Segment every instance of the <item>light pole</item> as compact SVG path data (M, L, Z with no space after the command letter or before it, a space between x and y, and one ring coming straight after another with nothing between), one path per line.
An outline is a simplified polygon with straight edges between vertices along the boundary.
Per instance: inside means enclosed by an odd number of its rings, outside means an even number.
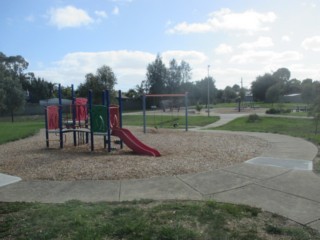
M208 88L207 92L208 90L207 95L207 106L208 118L210 115L210 110L209 106L210 102L210 96L209 85L210 87L209 82L209 73L210 65L208 65L208 78L207 76L208 80L208 83L207 90Z

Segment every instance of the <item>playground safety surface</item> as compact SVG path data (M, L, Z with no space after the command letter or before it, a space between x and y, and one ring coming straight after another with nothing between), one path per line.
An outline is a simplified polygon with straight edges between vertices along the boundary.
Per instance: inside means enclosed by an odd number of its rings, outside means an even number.
M240 164L215 170L198 173L164 177L158 177L143 179L110 181L106 180L90 181L19 181L19 178L0 174L0 201L6 202L21 201L31 202L35 201L42 202L59 203L74 199L91 202L104 201L128 201L138 199L168 200L172 199L187 200L204 200L213 199L217 201L251 205L282 215L292 220L320 231L320 177L310 170L310 165L317 154L318 150L313 144L302 139L276 134L239 132L239 134L261 138L269 142L270 147L263 152L259 157ZM221 132L228 134L232 133L221 131L210 132L214 133ZM266 165L269 160L272 164ZM11 184L5 186L6 182ZM300 166L309 166L304 168Z

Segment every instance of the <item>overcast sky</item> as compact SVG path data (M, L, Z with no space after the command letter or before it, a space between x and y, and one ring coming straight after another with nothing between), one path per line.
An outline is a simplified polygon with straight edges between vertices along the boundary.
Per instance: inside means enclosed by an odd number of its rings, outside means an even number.
M174 58L178 61L184 60L189 63L192 69L192 81L200 80L207 76L209 64L209 73L216 81L216 85L219 89L241 83L242 78L244 87L250 87L251 83L259 75L285 67L291 71L291 78L320 80L320 0L270 0L266 1L246 0L97 0L0 0L0 51L7 55L22 55L29 63L29 70L51 82L77 86L84 82L86 73L94 73L99 66L107 65L112 68L118 80L116 88L125 91L134 87L146 78L146 66L155 60L157 54L160 54L167 67L170 60Z

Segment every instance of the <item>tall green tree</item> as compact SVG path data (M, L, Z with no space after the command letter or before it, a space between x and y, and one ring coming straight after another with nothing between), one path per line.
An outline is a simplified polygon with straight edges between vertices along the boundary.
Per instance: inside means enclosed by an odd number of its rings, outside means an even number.
M39 100L52 98L51 97L53 92L51 91L49 82L48 82L44 80L39 77L30 80L30 86L28 87L29 97L29 102L34 103L39 103ZM65 96L64 93L63 96Z
M97 69L96 74L90 73L86 74L84 83L80 84L77 90L79 96L83 97L87 97L88 95L89 90L92 90L93 94L93 102L96 104L101 104L102 92L105 90L109 90L109 92L111 96L111 100L115 101L114 100L115 96L115 91L114 86L116 85L117 81L116 77L111 68L105 65L103 65L103 66Z
M272 74L268 73L267 73L262 76L258 76L254 82L252 82L251 87L251 89L254 99L258 101L265 101L266 99L266 93L269 87L270 87L277 82L275 77Z
M288 81L285 87L284 95L285 94L290 94L301 93L302 89L301 85L301 81L300 81L296 79L292 79Z
M215 81L214 81L212 77L208 77L196 82L196 92L197 102L199 102L199 104L205 104L207 108L208 98L208 91L209 93L209 100L210 104L213 104L215 99L216 93Z
M146 87L147 81L143 80L140 84L141 85L136 85L135 90L136 91L138 96L141 96L146 93L147 89L149 89L149 88L147 85Z
M286 82L290 80L291 73L290 72L287 68L280 68L278 69L272 74L275 79L279 82Z
M114 88L117 83L117 80L115 75L111 68L111 67L104 65L99 68L98 67L96 74L97 81L103 84L104 89L108 89L110 91L114 91Z
M0 62L9 73L10 74L19 78L24 75L23 72L23 71L27 69L29 64L23 57L19 55L15 56L6 56L4 53L0 52Z
M258 76L255 81L251 83L251 89L254 99L260 101L265 101L266 99L266 94L269 88L273 86L275 84L279 85L272 90L270 91L274 94L270 94L273 95L276 93L275 89L279 90L280 88L280 92L279 95L283 95L286 91L286 87L290 79L291 74L289 70L286 68L280 68L270 75L270 73L266 73L262 76Z
M154 62L148 65L147 70L146 76L147 78L146 82L146 86L148 86L147 93L154 94L158 94L165 93L166 89L167 69L161 58L159 54L158 54Z
M174 59L173 59L170 61L169 68L167 71L166 86L167 91L166 92L171 94L179 92L182 80L182 74L181 69L176 60Z
M278 102L280 98L282 89L281 88L281 84L279 83L280 84L275 84L268 88L266 94L266 99L267 101L272 103L272 105L276 102Z
M238 95L237 96L237 92L236 92L234 87L227 86L224 90L223 95L223 97L224 101L228 103L233 102L235 101ZM240 91L240 86L238 90Z
M317 97L318 93L319 95L320 82L316 81L314 81L311 79L306 79L302 81L301 88L301 97L303 101L307 104L310 104L314 102Z
M181 80L182 83L186 83L191 79L192 75L191 71L192 71L191 67L190 67L189 63L185 62L187 61L182 60L180 64Z
M25 101L26 96L24 91L23 90L20 82L18 78L15 78L10 75L12 74L6 74L0 71L0 92L4 95L0 98L1 100L1 108L3 112L9 112L11 115L11 121L14 122L14 112L15 112L20 109L23 108Z
M9 112L11 115L12 123L14 120L14 112L23 107L25 102L26 95L22 88L20 78L24 75L23 72L28 66L28 62L24 60L24 58L20 56L10 56L8 57L0 51L0 90L2 97L0 97L1 102L0 105L0 109L3 112Z

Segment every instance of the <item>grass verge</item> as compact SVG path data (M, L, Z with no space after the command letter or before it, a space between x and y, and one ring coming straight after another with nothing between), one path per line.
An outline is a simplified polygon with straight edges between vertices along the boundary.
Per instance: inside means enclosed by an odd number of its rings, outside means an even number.
M240 131L257 132L261 132L276 133L288 135L296 137L300 137L305 139L311 141L316 144L320 144L320 134L315 134L315 129L314 124L312 119L285 118L283 117L279 118L275 117L261 117L256 121L252 122L248 121L248 117L243 117L234 120L227 124L216 128L211 129L219 130Z
M320 174L320 134L315 134L315 128L314 123L312 119L296 118L291 118L261 117L253 115L249 115L249 117L244 117L236 119L227 124L223 126L211 129L220 130L238 131L259 132L264 132L284 134L286 135L303 138L312 142L318 146L318 154L313 162L313 169L315 173ZM254 121L250 121L250 119L254 119Z
M42 128L44 128L44 123L42 122L27 121L25 122L13 122L15 123L7 122L0 122L0 144L2 144L11 141L22 139L35 134Z
M123 203L84 203L77 201L70 201L63 204L17 203L0 203L0 239L133 239L241 239L274 239L275 235L279 239L320 239L320 234L315 231L292 222L280 216L264 212L259 209L245 206L209 201L177 201L155 202L146 200Z
M147 115L146 117L147 127L168 128L173 128L177 127L180 128L184 128L185 126L185 117L180 116L160 115ZM188 116L188 123L189 127L200 126L205 126L209 124L213 123L219 120L219 117L215 116L208 117L206 116ZM123 125L128 126L143 126L143 119L142 115L123 115ZM175 127L174 124L178 124Z

